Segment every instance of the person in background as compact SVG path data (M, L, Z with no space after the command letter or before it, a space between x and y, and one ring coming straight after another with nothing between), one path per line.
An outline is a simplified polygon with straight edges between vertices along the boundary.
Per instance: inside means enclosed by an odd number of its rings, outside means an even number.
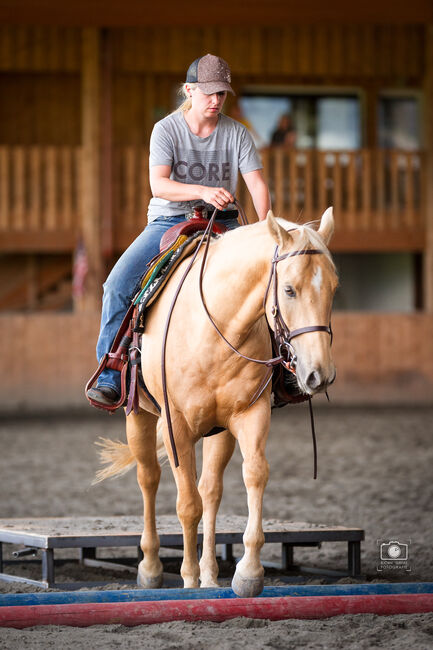
M169 228L185 221L195 208L202 208L210 215L214 209L218 210L216 218L230 230L239 226L234 201L239 171L243 177L251 195L258 218L264 220L270 207L269 191L263 176L261 161L247 127L221 113L228 92L233 93L230 70L227 62L215 55L208 54L197 59L190 65L182 90L185 100L177 110L155 124L151 135L149 169L152 197L148 209L148 225L121 257L113 268L104 285L101 324L97 348L98 363L111 348L115 337L132 299L138 290L148 262L159 253L160 239ZM101 405L113 405L120 399L120 372L106 367L98 378L97 386L87 392L88 397Z
M296 147L296 134L291 116L288 112L280 116L277 127L271 137L271 146L281 146L291 148Z

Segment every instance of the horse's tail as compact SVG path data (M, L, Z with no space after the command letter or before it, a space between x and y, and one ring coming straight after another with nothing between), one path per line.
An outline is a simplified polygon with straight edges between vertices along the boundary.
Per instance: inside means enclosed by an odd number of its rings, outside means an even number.
M108 478L112 478L120 476L128 472L136 464L136 460L130 450L129 445L118 440L114 441L106 438L101 437L95 444L100 447L99 454L100 462L107 467L98 470L91 485L96 484ZM164 447L161 424L161 418L159 418L157 426L157 456L159 461L165 460L167 455Z
M136 463L136 459L132 454L128 445L118 440L114 441L106 438L101 437L94 443L100 447L98 451L100 462L106 466L97 472L92 484L98 483L106 479L122 475L129 471Z

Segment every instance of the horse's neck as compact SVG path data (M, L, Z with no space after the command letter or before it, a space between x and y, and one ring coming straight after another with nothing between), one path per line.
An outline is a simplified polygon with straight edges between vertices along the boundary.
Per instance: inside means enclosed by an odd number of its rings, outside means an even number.
M211 258L205 272L206 285L205 294L207 302L218 310L218 322L223 322L241 336L257 322L264 315L263 304L263 299L268 281L271 265L271 261L275 244L262 223L241 228L228 233L215 245Z

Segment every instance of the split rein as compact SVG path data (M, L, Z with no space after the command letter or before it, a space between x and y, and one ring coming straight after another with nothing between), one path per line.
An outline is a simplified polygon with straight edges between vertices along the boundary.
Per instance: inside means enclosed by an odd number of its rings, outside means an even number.
M290 331L282 317L278 299L278 285L277 264L284 259L300 255L306 255L321 254L322 251L315 249L305 249L278 255L278 244L271 262L271 272L263 300L263 307L266 315L265 307L271 285L273 285L273 304L271 312L273 317L273 330L278 349L278 356L265 360L256 359L243 354L231 344L220 330L208 310L203 293L203 283L204 271L209 249L212 231L217 210L215 209L192 257L180 280L171 303L165 326L163 337L161 365L162 373L162 386L169 437L171 445L175 467L179 466L178 456L174 436L169 404L166 375L166 347L169 328L174 307L184 282L196 259L202 244L206 242L200 270L199 281L200 295L205 312L209 320L216 331L232 351L245 360L269 367L269 372L253 397L249 406L253 405L266 389L272 378L273 368L280 363L295 375L297 359L295 351L291 343L292 339L302 334L319 331L330 333L332 344L332 331L330 326L307 326ZM314 478L317 479L317 448L313 415L310 395L308 397L313 440L314 464ZM238 209L243 226L248 223L244 211L236 198L234 202Z

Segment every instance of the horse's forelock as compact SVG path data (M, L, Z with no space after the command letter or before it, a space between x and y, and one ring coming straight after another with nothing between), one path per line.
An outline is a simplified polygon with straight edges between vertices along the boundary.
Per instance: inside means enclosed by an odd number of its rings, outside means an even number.
M298 224L279 217L277 219L278 224L287 231L295 230L298 234L298 238L296 243L298 250L303 250L311 247L320 250L327 258L335 270L335 266L329 250L318 233L314 226L320 226L320 220L310 222L303 224Z

